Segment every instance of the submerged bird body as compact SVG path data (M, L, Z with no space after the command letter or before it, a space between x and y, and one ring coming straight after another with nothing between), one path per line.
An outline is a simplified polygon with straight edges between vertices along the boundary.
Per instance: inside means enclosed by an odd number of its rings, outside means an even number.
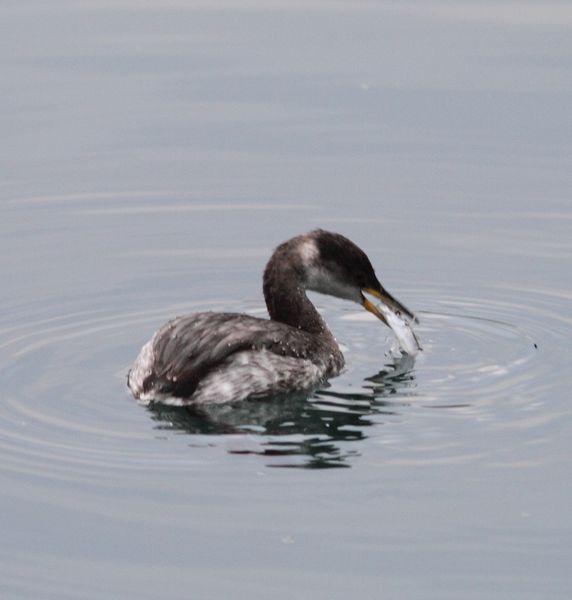
M170 403L184 404L189 397L195 403L222 402L310 388L325 378L338 375L345 361L335 341L309 334L285 324L235 313L199 313L177 318L164 325L143 348L129 376L129 387L140 400L166 400ZM181 398L179 403L173 398Z
M142 349L128 376L128 385L135 397L144 402L160 401L171 404L217 403L264 397L280 393L309 390L339 373L344 365L344 358L332 334L306 294L307 289L358 302L385 322L383 315L364 297L363 292L374 294L400 314L412 315L385 291L377 279L368 257L351 241L338 234L318 230L286 241L275 250L265 269L263 289L270 320L234 313L198 313L176 318L164 325Z

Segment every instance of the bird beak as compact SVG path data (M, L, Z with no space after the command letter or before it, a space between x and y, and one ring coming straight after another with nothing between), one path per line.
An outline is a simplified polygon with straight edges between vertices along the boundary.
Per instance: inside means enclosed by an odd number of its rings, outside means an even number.
M373 314L378 318L386 325L389 327L389 325L385 317L377 307L368 299L362 295L362 304L365 309Z
M372 288L365 288L361 291L378 299L390 309L394 313L399 316L403 315L407 318L417 323L418 321L414 314L402 304L392 296L384 289L376 290ZM373 314L383 322L389 326L388 322L382 312L369 300L364 295L362 304L365 309Z

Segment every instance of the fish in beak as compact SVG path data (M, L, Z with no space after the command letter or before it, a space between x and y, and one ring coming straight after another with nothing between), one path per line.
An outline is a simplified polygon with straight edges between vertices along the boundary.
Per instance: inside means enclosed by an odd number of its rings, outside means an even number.
M413 313L390 294L381 286L379 290L371 288L366 288L362 289L362 304L365 309L373 314L378 318L392 330L396 336L402 349L408 354L414 356L422 349L411 327L411 323L418 323L418 320ZM380 300L380 304L376 304L369 300L364 294L367 294Z

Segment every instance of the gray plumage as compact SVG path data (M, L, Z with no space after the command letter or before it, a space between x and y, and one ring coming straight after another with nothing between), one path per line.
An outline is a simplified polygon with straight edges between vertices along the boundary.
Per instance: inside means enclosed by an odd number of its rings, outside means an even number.
M274 356L273 365L286 371L277 391L287 391L287 382L293 383L290 371L296 368L297 361L302 368L306 360L318 367L320 379L338 374L344 364L342 352L329 339L313 335L281 323L234 313L218 313L206 312L175 318L158 330L151 341L151 361L144 351L129 374L129 386L137 397L157 396L189 398L195 393L204 379L214 374L222 376L229 364L229 358L247 353L254 357L263 350ZM256 375L243 368L243 374L253 380ZM307 388L306 382L301 379L299 389ZM259 373L264 380L268 379L267 374ZM198 395L192 400L199 401Z

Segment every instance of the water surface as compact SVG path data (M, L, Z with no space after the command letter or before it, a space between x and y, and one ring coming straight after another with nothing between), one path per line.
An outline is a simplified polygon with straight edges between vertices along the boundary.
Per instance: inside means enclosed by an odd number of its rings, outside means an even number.
M0 237L0 381L1 514L0 589L5 598L380 598L570 598L572 531L570 511L572 285L571 118L572 13L565 4L329 3L247 3L69 2L3 4L0 64L8 90L0 99L3 132ZM343 347L348 369L314 395L198 411L141 407L128 395L124 377L139 348L166 319L195 310L236 310L264 316L260 274L274 245L314 226L340 231L365 249L387 288L420 315L419 337L424 349L414 364L392 354L392 334L358 306L312 295Z

